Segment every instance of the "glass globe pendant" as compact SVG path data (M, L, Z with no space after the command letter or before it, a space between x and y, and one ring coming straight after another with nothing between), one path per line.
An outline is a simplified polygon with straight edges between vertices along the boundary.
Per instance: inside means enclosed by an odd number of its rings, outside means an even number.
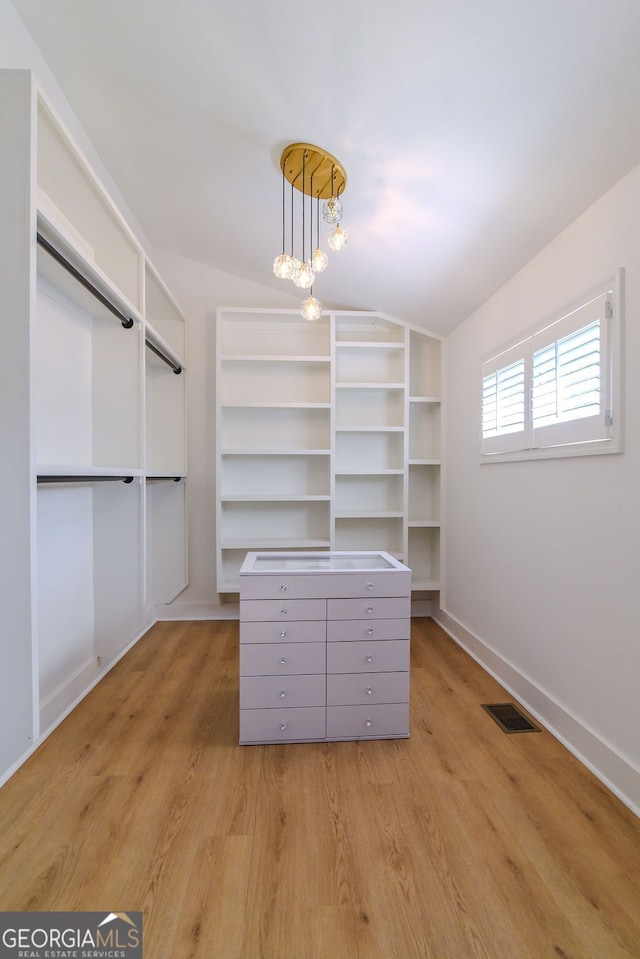
M318 320L321 314L321 309L322 309L320 301L312 295L311 295L303 301L301 308L301 313L304 319L310 321L314 321Z
M301 261L300 266L295 275L294 280L295 285L303 289L309 289L313 284L315 277L314 271L308 261Z
M324 271L328 264L328 257L326 253L318 247L312 254L311 264L316 274Z
M333 224L337 223L341 220L343 213L343 209L341 201L336 197L332 197L324 202L322 210L322 219L328 224Z
M329 233L328 240L328 244L333 251L341 251L346 247L348 240L348 234L339 224Z
M287 279L291 277L293 266L293 259L290 255L283 252L274 259L273 270L275 276L282 279Z
M291 258L291 272L288 278L294 283L298 272L302 264L300 260L297 257L293 256Z

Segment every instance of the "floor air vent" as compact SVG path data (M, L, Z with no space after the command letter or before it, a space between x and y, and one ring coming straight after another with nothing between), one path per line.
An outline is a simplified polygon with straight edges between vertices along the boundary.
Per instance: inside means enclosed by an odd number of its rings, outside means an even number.
M505 733L541 732L540 728L531 722L519 709L514 703L500 703L498 704L482 704L482 708L486 711Z

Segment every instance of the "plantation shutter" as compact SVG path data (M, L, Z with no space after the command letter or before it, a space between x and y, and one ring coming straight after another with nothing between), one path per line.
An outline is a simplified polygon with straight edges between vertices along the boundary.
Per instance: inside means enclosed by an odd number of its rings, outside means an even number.
M611 304L607 294L602 294L533 336L531 403L532 447L544 447L601 440L611 436L611 421L609 397L609 340L608 321L611 315Z
M525 385L525 359L521 344L486 362L483 367L482 396L482 449L485 454L517 450L522 448L525 435L528 407Z

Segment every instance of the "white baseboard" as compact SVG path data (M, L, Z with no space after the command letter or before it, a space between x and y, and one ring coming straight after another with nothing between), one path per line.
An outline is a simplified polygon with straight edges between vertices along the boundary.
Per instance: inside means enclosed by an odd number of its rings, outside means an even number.
M480 638L441 608L433 618L449 635L459 645L511 694L533 716L629 808L640 817L640 772L626 760L611 746L605 742Z
M162 621L222 620L239 620L239 603L226 603L222 604L212 603L202 603L174 602L166 605L157 605L155 609L157 620Z
M96 656L88 660L42 701L40 709L40 729L47 730L55 726L61 716L65 715L85 696L87 691L103 674L100 670L100 665Z
M74 675L49 695L43 703L40 710L39 733L30 747L7 769L0 774L0 787L12 777L15 773L87 695L145 634L153 623L152 621L135 634L126 646L111 660L104 664L98 659L92 659L83 664Z

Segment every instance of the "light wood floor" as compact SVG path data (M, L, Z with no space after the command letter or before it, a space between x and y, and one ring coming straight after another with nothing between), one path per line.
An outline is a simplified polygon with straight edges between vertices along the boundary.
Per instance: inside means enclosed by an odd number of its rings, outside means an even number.
M413 621L411 739L399 741L238 748L237 623L163 623L155 626L0 791L0 910L143 911L145 959L568 959L637 959L640 955L640 822L546 732L509 736L501 732L479 705L510 698L430 620Z

